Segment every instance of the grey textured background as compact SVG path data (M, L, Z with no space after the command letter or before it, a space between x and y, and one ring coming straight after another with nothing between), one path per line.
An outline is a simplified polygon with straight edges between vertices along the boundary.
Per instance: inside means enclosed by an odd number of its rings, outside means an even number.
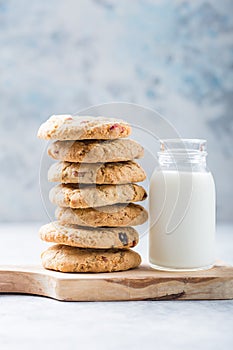
M56 0L45 1L29 0L0 0L0 161L1 165L0 178L0 221L45 220L46 216L41 201L39 191L39 164L44 143L36 139L36 133L39 126L49 115L57 113L73 113L91 105L112 101L121 101L137 103L157 110L167 118L183 137L198 137L207 139L209 147L209 164L216 179L218 202L218 219L223 220L233 220L232 205L232 169L233 147L232 139L233 123L232 113L233 107L233 47L232 43L233 23L233 6L231 0L193 1L145 1L101 0L96 1Z

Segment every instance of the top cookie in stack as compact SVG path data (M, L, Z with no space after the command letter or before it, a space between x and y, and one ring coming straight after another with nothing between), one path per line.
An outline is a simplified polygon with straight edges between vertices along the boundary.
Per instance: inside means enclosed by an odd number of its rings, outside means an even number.
M60 244L50 248L42 254L42 261L45 268L66 272L100 272L126 270L138 266L141 260L137 253L129 249L138 243L138 232L130 226L139 225L147 221L147 212L142 206L132 203L146 199L147 194L144 188L134 183L145 180L146 175L142 168L134 160L143 156L143 147L133 140L125 139L131 132L131 127L127 122L111 118L95 117L81 117L66 115L52 117L42 124L38 132L38 137L47 140L57 140L48 147L48 154L59 162L51 166L48 175L49 181L62 183L53 188L50 192L50 200L57 205L56 216L59 221L43 226L40 230L40 235L43 240Z
M83 117L67 115L53 115L44 123L40 126L38 133L38 137L45 140L92 140L96 139L101 140L108 140L122 138L129 136L131 132L131 128L129 124L121 120L111 118L99 117L91 117L87 116Z

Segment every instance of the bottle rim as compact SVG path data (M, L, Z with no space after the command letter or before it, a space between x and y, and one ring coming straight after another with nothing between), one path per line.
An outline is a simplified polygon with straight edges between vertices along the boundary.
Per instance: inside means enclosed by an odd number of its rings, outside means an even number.
M192 163L205 162L206 156L207 156L206 147L207 141L204 139L184 139L160 139L160 151L158 152L158 156L161 161L167 163L171 163L183 161Z
M178 139L161 139L160 142L160 150L159 154L163 154L166 152L174 154L176 153L180 154L181 153L185 153L189 154L198 153L203 155L208 153L206 151L207 141L204 139L180 139L176 138Z

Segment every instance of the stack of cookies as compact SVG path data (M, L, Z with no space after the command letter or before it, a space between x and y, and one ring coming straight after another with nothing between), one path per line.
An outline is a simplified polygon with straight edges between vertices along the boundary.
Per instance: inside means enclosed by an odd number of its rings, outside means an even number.
M49 195L51 202L58 206L56 213L57 221L48 224L41 227L40 232L41 239L47 242L57 243L42 253L42 263L45 268L65 272L106 272L126 270L137 267L142 262L139 254L130 249L138 243L139 239L138 233L132 226L143 224L147 219L148 215L146 210L141 206L133 202L143 201L147 196L146 191L136 183L144 180L146 176L144 170L134 160L143 156L143 147L133 140L125 138L131 134L131 126L124 121L111 118L95 117L80 117L67 115L51 116L40 128L38 132L38 137L47 140L57 140L49 145L48 155L59 162L52 165L48 173L48 181L61 183L52 188Z

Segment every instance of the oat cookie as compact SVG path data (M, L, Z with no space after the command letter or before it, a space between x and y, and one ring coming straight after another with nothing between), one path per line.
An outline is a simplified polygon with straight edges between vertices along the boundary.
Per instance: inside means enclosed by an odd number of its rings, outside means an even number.
M129 136L131 132L131 128L129 124L122 120L111 118L99 117L83 116L61 115L53 115L44 123L40 127L38 133L38 137L42 139L49 140L51 139L56 140L74 140L97 139L115 139Z
M56 213L56 217L60 222L62 224L71 224L83 226L98 227L103 227L108 226L113 227L117 227L134 226L142 224L148 219L148 213L142 206L135 204L131 203L127 205L123 204L119 204L106 206L95 208L80 209L62 208L57 208Z
M139 236L137 232L134 228L130 227L120 228L96 228L82 227L75 225L62 225L57 222L52 222L42 226L39 231L40 238L45 241L83 248L108 249L113 248L124 249L136 246L139 240Z
M49 198L52 203L57 205L61 207L80 208L88 208L97 207L115 204L120 203L124 203L135 202L144 200L147 196L146 192L143 187L135 184L111 185L103 185L81 186L77 184L61 184L56 186L51 189L49 194Z
M91 163L93 164L83 163L57 162L53 164L50 168L48 172L48 180L51 182L74 183L90 184L94 183L99 184L120 184L140 182L145 180L146 176L145 172L142 168L138 163L131 161L126 162L102 163Z
M95 272L93 273L102 272L108 272L121 271L135 268L141 264L141 258L139 254L129 249L123 249L119 250L115 249L87 249L67 246L65 245L54 245L41 254L42 262L44 268L64 272Z
M48 155L55 159L70 162L95 163L116 162L133 160L135 158L139 158L143 157L144 151L143 147L135 141L130 139L116 139L118 140L102 141L57 141L48 146Z

